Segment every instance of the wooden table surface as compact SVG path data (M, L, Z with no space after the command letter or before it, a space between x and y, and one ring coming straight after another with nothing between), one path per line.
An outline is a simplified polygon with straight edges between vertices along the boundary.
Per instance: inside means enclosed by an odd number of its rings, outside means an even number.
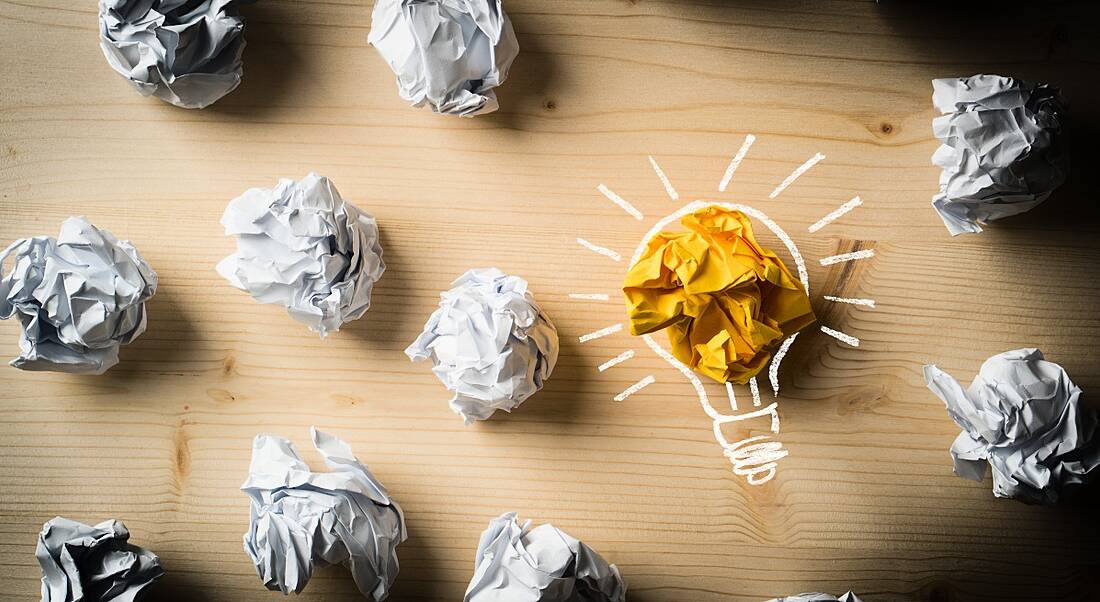
M147 331L103 377L0 370L0 588L4 600L34 600L41 576L33 554L38 529L56 514L92 523L114 516L129 525L135 542L159 553L168 572L153 600L279 600L263 588L240 543L248 522L248 498L237 489L246 477L251 439L260 430L288 436L320 467L307 441L310 424L346 438L406 509L409 531L392 600L459 600L471 575L479 532L505 510L566 529L622 568L633 601L754 601L807 590L862 593L866 600L1083 600L1100 596L1100 529L1093 502L1046 509L993 498L990 486L953 477L948 449L958 430L922 381L921 365L933 361L966 382L992 353L1038 345L1088 392L1100 387L1096 197L1094 136L1100 131L1100 44L1090 3L1032 3L982 10L914 2L820 1L506 0L522 48L495 114L464 121L406 107L384 62L367 43L371 8L367 1L265 0L248 8L244 85L210 109L193 112L141 97L110 69L97 46L96 6L91 0L0 0L0 241L57 232L63 218L79 214L135 243L161 277ZM790 451L771 482L755 488L733 473L688 382L639 341L622 332L580 345L578 336L626 319L616 295L631 252L654 221L694 198L749 203L777 219L809 259L814 306L822 323L860 338L855 349L812 330L800 337L783 365L779 440ZM323 342L278 307L261 305L219 279L213 266L235 248L218 223L226 203L246 189L315 170L333 179L345 198L378 217L388 267L366 316ZM950 237L928 203L936 188L930 79L986 71L1056 83L1072 101L1075 175L1046 205L976 236ZM411 364L402 353L453 278L470 267L495 266L526 278L561 333L561 360L547 387L515 412L467 428L447 407L448 395L425 364ZM348 571L337 567L316 573L300 600L358 600ZM866 204L814 235L806 227L857 194ZM792 170L819 151L827 157L774 200L767 195ZM758 138L723 194L718 180L748 133ZM874 248L874 259L822 267L816 259L856 248ZM636 222L596 191L602 183L632 202L647 218ZM2 356L18 354L15 320L0 324ZM826 303L821 294L875 298L875 309ZM626 255L619 263L578 246L578 236ZM649 164L656 159L682 197L671 202ZM613 396L650 373L657 382L620 403ZM629 348L638 356L601 374L596 366ZM729 428L731 438L767 432L765 423ZM578 301L569 293L607 293L612 302Z

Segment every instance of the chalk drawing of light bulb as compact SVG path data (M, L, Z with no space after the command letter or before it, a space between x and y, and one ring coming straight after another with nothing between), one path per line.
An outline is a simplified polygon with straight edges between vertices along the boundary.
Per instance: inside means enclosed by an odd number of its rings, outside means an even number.
M799 335L795 333L784 339L774 352L766 370L773 400L765 405L758 377L751 378L747 384L752 401L739 403L732 384L726 381L725 388L730 410L719 411L712 402L700 377L658 342L652 334L644 334L640 337L649 349L679 372L690 384L703 410L712 421L713 435L730 463L734 474L744 478L749 485L762 485L776 477L779 462L790 454L779 441L780 419L778 409L780 384L779 373L784 358ZM784 246L795 267L799 282L810 295L810 281L804 257L788 233L760 209L746 204L707 200L696 200L659 219L642 238L630 260L631 266L641 258L650 240L671 224L692 213L711 206L740 212L768 229ZM769 199L774 199L826 156L818 153L800 165L770 192ZM723 193L756 139L750 134L730 162L717 188ZM810 226L808 232L813 234L864 203L857 195ZM766 433L730 441L723 430L723 426L750 422L767 425ZM646 218L634 205L601 183L596 190L639 222ZM872 258L875 253L873 249L865 249L822 258L818 261L823 266ZM621 253L579 237L576 242L583 248L620 263L623 259ZM679 194L654 158L649 156L650 164L671 200L679 201ZM615 402L621 402L655 382L654 375L647 375L614 397ZM619 333L624 329L621 322L581 336L578 340L583 343ZM858 348L860 339L821 324L821 332L847 345ZM875 308L875 300L824 295L824 301ZM597 366L603 372L633 358L636 351L629 349ZM578 293L570 293L570 298L588 301L609 301L612 296L601 293Z

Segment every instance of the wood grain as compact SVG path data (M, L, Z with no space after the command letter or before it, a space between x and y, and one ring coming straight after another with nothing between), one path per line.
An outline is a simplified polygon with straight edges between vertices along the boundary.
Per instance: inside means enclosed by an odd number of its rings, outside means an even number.
M162 277L147 333L122 352L122 363L101 378L0 370L0 586L4 599L34 599L40 574L32 554L40 524L57 514L90 522L117 516L131 528L134 541L158 552L168 570L156 600L269 600L241 547L249 506L242 492L252 435L261 430L289 436L305 448L311 423L345 437L406 508L410 530L394 600L458 600L471 574L478 535L491 517L508 510L564 528L622 567L633 602L759 600L804 590L861 592L867 600L1098 600L1100 533L1092 502L1048 510L992 498L989 486L955 478L947 450L958 430L922 383L920 366L932 360L967 381L989 354L1038 345L1088 392L1100 388L1097 237L1092 141L1100 128L1100 44L1091 2L1030 3L975 9L913 2L507 0L522 48L496 114L465 121L406 108L383 61L367 44L370 3L345 0L266 0L249 7L245 83L208 111L186 111L139 96L107 66L97 46L94 1L0 0L0 241L56 232L63 218L79 214L135 243ZM645 156L653 154L683 197L745 202L760 207L789 231L810 260L815 307L823 323L861 338L856 350L815 332L802 335L783 367L782 441L791 451L771 484L751 488L732 474L686 381L636 340L622 333L580 345L577 336L624 319L620 304L569 300L573 291L615 294L626 265L581 249L577 235L629 256L650 222L674 210ZM368 315L322 342L276 307L259 305L218 279L213 266L234 247L217 222L226 203L242 191L314 170L330 176L348 199L378 216L388 267ZM939 175L932 165L930 79L986 71L1057 83L1072 101L1075 175L1047 204L978 235L951 239L928 204ZM548 387L516 412L467 428L446 408L447 395L425 365L411 365L402 353L450 281L467 268L491 265L525 276L562 333L562 360ZM345 569L317 573L301 600L358 600ZM759 138L724 194L716 192L724 169L748 132ZM813 236L806 227L857 193L866 204ZM818 151L828 156L774 201L766 196L791 170ZM875 248L873 260L822 268L815 258L857 248ZM635 204L648 220L635 222L595 191L602 182ZM876 309L826 304L819 294L875 298ZM0 323L0 356L16 355L18 325ZM649 373L658 381L620 404L612 396ZM602 374L595 366L629 348L638 356Z

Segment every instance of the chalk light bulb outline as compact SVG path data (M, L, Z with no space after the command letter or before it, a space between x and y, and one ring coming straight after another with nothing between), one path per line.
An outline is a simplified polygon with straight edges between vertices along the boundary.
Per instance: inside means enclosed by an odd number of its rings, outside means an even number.
M778 461L790 453L777 441L772 440L772 435L759 435L742 439L734 443L729 442L722 430L722 425L771 415L771 433L778 436L781 424L778 415L779 367L784 357L798 335L794 333L784 340L769 362L769 376L776 400L763 408L757 377L749 379L755 411L739 414L723 414L714 408L698 375L661 346L651 334L641 335L645 343L660 357L684 375L691 384L705 413L712 419L714 435L732 465L733 473L745 477L750 485L762 484L774 478ZM733 211L739 211L763 224L784 244L795 263L799 279L808 296L810 292L808 271L803 256L788 234L762 211L744 204L714 201L696 200L659 220L643 238L631 259L631 265L636 264L643 254L649 241L666 227L686 215L707 207L716 206ZM734 412L739 411L731 382L725 384L731 408Z
M655 354L682 374L692 386L704 411L712 420L713 434L732 466L733 473L744 478L751 485L761 485L775 478L779 461L790 454L775 437L780 431L780 421L778 413L779 369L783 359L799 334L795 333L786 338L775 352L768 366L769 379L774 397L772 403L763 406L757 377L749 380L754 409L743 413L725 414L714 408L699 376L690 368L678 360L649 333L640 336ZM643 237L629 263L634 265L644 252L648 242L670 224L688 214L709 206L716 206L741 212L768 228L785 246L795 264L799 279L809 296L810 292L809 276L804 257L785 230L763 212L749 205L719 201L695 200L659 220ZM770 434L749 436L731 443L722 431L724 425L761 417L770 417ZM826 156L818 152L797 168L772 191L768 198L773 199ZM750 134L731 161L719 185L719 193L725 191L734 173L755 141L755 136ZM807 231L814 233L862 204L860 197L856 196L810 226ZM645 216L630 203L601 183L596 189L637 221L643 221ZM875 254L872 248L819 259L822 266L870 258ZM678 201L679 195L654 158L650 155L649 162L671 200ZM580 246L618 262L623 259L619 253L578 237L577 242ZM614 397L615 401L621 401L657 381L649 374ZM822 332L852 347L859 347L859 338L821 325ZM579 337L581 343L621 332L623 324L616 324ZM875 308L874 299L846 298L824 295L825 301ZM633 349L601 364L597 369L602 372L634 357ZM571 293L570 298L597 301L609 301L610 295L589 293ZM727 382L725 386L732 412L739 412L732 384Z

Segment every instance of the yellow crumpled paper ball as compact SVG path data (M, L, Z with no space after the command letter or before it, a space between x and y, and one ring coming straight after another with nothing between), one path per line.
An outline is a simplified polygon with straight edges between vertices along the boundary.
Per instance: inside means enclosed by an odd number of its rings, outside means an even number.
M751 222L743 213L712 205L682 217L681 222L687 231L660 232L649 241L644 253L628 272L623 289L627 300L631 334L640 335L667 328L673 356L681 362L716 381L743 384L762 371L782 340L813 323L815 319L805 288L773 252L759 245L754 237Z

